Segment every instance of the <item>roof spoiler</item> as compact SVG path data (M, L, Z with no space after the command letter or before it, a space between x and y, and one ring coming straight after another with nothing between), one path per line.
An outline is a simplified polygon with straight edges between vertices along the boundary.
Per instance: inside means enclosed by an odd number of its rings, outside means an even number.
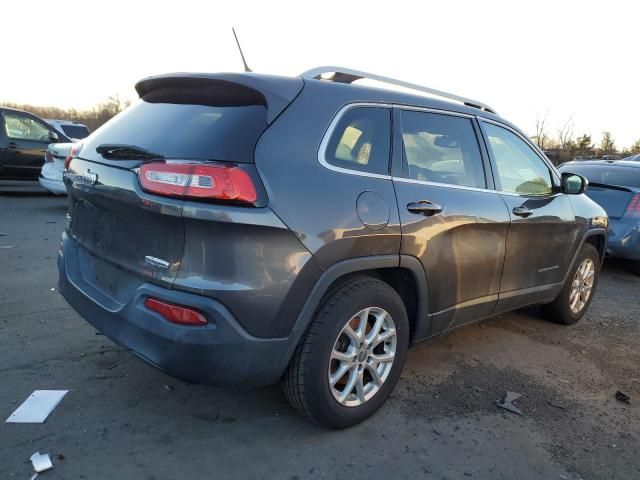
M169 100L168 103L189 103L189 99L198 96L207 97L207 104L213 104L221 106L231 101L231 97L240 98L241 102L248 105L262 104L267 106L267 120L270 124L295 98L303 88L303 81L299 78L291 78L249 73L224 73L216 74L182 73L174 73L144 78L135 84L135 88L140 98L148 97L156 92L170 92L175 89L185 100Z

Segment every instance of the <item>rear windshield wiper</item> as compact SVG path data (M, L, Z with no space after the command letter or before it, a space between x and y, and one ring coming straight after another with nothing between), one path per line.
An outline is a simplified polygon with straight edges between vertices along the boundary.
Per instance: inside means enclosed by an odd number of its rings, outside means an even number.
M102 144L96 147L96 152L100 154L106 159L121 159L144 160L164 159L163 155L154 153L138 146L125 144Z

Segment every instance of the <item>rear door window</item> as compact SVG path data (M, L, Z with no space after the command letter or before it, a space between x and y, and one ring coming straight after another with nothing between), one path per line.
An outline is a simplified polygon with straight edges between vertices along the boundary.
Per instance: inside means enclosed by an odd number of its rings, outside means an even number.
M406 174L410 179L462 186L481 188L486 187L482 157L471 119L455 116L416 111L402 111L402 134Z
M346 169L384 175L388 175L389 171L390 143L390 121L391 109L382 107L353 107L342 115L332 133L325 151L325 159L327 163L333 166Z

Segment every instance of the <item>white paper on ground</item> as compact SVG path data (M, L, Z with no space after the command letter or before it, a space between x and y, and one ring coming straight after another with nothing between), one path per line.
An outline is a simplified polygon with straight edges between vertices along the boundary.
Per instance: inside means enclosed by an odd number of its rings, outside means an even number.
M53 465L50 458L49 454L40 454L40 452L35 452L30 458L34 469L36 473L39 473L47 470L53 468Z
M36 390L6 419L5 423L43 423L50 414L68 392L68 390Z

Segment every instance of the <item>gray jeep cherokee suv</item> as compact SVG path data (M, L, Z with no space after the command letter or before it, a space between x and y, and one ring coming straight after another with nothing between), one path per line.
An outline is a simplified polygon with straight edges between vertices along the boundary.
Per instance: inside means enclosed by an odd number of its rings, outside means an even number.
M379 408L397 384L409 345L480 319L528 305L541 304L548 319L569 325L583 316L593 296L607 240L607 214L584 194L586 180L566 172L562 177L526 136L483 104L440 91L356 71L329 67L291 78L251 74L171 74L144 79L135 86L141 100L75 146L66 162L65 181L69 199L67 223L58 258L60 291L72 307L104 335L171 375L197 383L263 385L282 380L287 399L302 413L327 427L342 428L361 422ZM412 94L351 84L366 76L418 91Z

